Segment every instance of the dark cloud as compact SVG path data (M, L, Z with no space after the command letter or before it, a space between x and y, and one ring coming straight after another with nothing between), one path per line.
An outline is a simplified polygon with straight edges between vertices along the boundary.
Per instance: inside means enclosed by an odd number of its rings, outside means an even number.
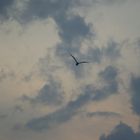
M90 69L91 67L89 66L91 66L95 63L100 63L102 58L102 53L100 49L98 48L89 48L85 54L81 53L81 47L80 43L73 44L69 46L69 44L65 43L60 43L62 44L58 44L58 46L56 48L55 52L56 56L58 56L63 63L64 61L65 66L74 74L76 78L83 78L85 76L89 75L91 69ZM79 65L78 67L75 66L75 62L71 56L70 55L70 54L74 55L77 59L79 61L87 61L90 63L88 64Z
M26 125L26 127L27 127L33 130L39 131L43 130L47 130L51 128L52 126L60 124L70 120L73 116L77 114L78 109L80 109L83 105L87 104L87 101L88 103L91 97L91 93L86 93L84 94L79 96L76 100L72 101L70 101L67 105L60 109L55 112L52 113L42 117L33 119L29 121Z
M140 133L135 133L133 129L129 126L123 123L121 123L117 125L112 132L108 135L107 136L103 135L100 137L100 140L139 140L140 138Z
M68 15L70 14L70 10L77 5L77 2L74 0L68 1L70 0L30 0L26 9L23 13L21 19L21 20L30 21L34 19L41 19L43 20L48 18L49 17L53 18L56 23L58 27L59 34L63 41L64 42L70 43L74 41L74 40L77 41L77 39L81 39L85 37L90 34L91 34L90 25L86 23L85 22L84 18L77 15Z
M63 97L64 93L60 84L61 83L55 82L57 81L50 80L49 82L51 83L46 84L39 90L37 95L35 97L31 97L26 95L23 95L21 98L22 101L30 101L30 103L36 103L51 105L60 105L63 101Z
M118 93L118 90L119 86L118 88L118 83L117 79L118 71L115 67L108 65L110 66L108 66L102 71L98 73L99 77L101 77L101 80L104 80L105 85L99 89L96 89L94 96L92 100L95 101L99 101L105 99L111 95Z
M115 81L111 82L111 83L104 86L100 89L97 89L92 100L95 101L100 101L107 98L112 95L116 94L118 91L118 82L116 81Z
M132 76L130 84L131 84L130 87L131 87L132 95L131 99L132 103L132 108L134 112L138 115L140 115L140 77L138 77Z
M56 56L60 58L60 59L69 70L78 78L82 77L83 74L84 76L84 70L82 64L81 66L79 65L81 67L75 67L75 62L71 56L70 57L70 53L77 56L77 54L80 54L80 46L74 45L70 45L72 46L67 45L67 43L60 43L62 44L58 44L58 46L56 48L55 52ZM78 55L79 56L78 59L81 57Z
M111 40L107 43L107 47L106 47L102 49L98 48L97 46L89 47L85 53L82 53L81 50L81 43L77 43L73 44L63 42L57 45L56 48L56 53L55 51L57 57L61 58L61 62L62 60L68 68L70 70L74 73L77 78L82 77L88 74L90 69L90 65L95 64L93 63L99 64L103 61L101 60L108 58L113 61L114 61L121 57L120 50L120 44L112 40ZM105 76L104 77L109 78L103 80L110 80L115 77L118 72L119 71L115 68L111 66L109 66L104 74L100 74ZM75 67L74 65L74 61L72 59L68 59L71 58L71 57L69 53L73 54L77 59L78 60L83 60L91 62L89 64L85 66L86 65L80 65L79 67ZM105 58L104 57L105 55Z
M88 114L87 112L87 117L93 117L97 116L98 118L98 116L107 117L118 117L122 116L118 113L112 112L89 112Z
M37 18L41 19L45 19L49 17L58 18L58 17L60 18L64 17L66 13L71 6L73 2L73 0L72 1L64 0L29 0L27 8L24 12L22 17L23 19L28 21L29 20L35 19Z
M101 49L100 49L96 47L97 48L89 48L87 52L86 57L89 61L91 63L100 63L101 62L103 53L102 53Z
M22 18L27 21L29 21L37 18L41 19L45 19L49 17L53 17L56 21L61 21L63 22L66 17L71 9L78 6L88 5L85 3L89 3L89 2L89 1L85 2L82 0L70 0L72 1L66 0L29 0L28 5L24 12L23 13ZM104 4L108 5L116 3L119 3L126 0L118 0L117 2L114 0L93 0L91 1L90 1L90 4Z
M89 55L81 53L81 44L84 39L86 39L91 36L94 37L95 33L92 32L94 31L91 31L90 25L85 22L84 18L83 18L79 16L73 16L70 18L65 17L64 19L56 19L57 24L59 28L59 34L62 40L62 42L56 46L55 54L60 58L68 68L70 70L74 73L77 78L82 77L84 76L84 72L87 71L86 67L83 67L83 65L79 65L79 67L75 67L74 65L75 65L74 61L71 58L70 53L76 56L79 60L82 59L82 60L98 62L100 58L99 57L98 55L100 55L98 50L93 49L91 53L91 50ZM94 54L91 54L92 53Z
M56 49L55 53L56 57L58 56L65 64L70 69L71 69L74 74L78 77L82 77L82 76L87 69L81 65L79 69L79 67L73 67L73 63L71 63L72 61L67 60L69 54L67 53L70 52L76 54L79 58L80 59L88 60L92 62L97 62L99 63L101 59L101 54L100 50L96 48L92 49L89 50L87 54L81 54L81 44L83 40L88 38L92 36L94 39L95 33L91 28L91 24L86 22L84 17L82 17L78 15L71 14L72 8L78 6L79 2L75 0L70 0L72 1L66 0L29 0L28 5L22 15L21 20L25 20L28 24L29 21L36 20L36 19L43 20L48 18L52 18L55 21L58 28L58 33L60 37L62 42L61 43L56 45L55 49ZM26 77L27 81L29 77ZM68 55L64 55L64 54L64 53Z
M51 17L57 21L64 21L70 10L78 6L97 5L95 4L102 5L111 5L115 3L121 3L127 0L118 0L117 2L114 0L92 0L85 2L82 0L70 0L72 1L66 0L27 0L29 1L24 0L20 2L15 0L1 0L0 3L0 17L7 18L11 17L21 22L25 23L25 22L27 23L33 20L40 19L46 19L49 17ZM20 12L18 5L17 3L22 3L25 7ZM10 17L8 11L9 13L8 9L10 9ZM23 4L26 3L25 5ZM16 14L19 13L21 14ZM88 4L89 3L91 4Z
M81 53L81 44L84 39L89 39L89 36L95 37L95 32L91 30L91 27L89 23L87 23L83 17L76 15L70 15L70 11L74 5L76 6L75 0L70 1L66 0L30 0L27 8L24 12L22 16L23 20L29 21L35 19L42 19L40 20L46 19L50 16L55 21L58 28L58 33L61 39L61 43L57 44L55 48L55 58L59 57L70 70L78 77L82 77L82 76L86 70L86 74L89 68L85 67L82 64L78 67L73 66L75 65L69 53L71 53L80 60L84 60L89 61L92 63L100 63L102 58L103 53L112 57L112 53L117 54L118 52L116 48L116 43L107 45L109 46L106 51L100 49L95 47L88 48L86 55ZM103 71L98 75L108 83L104 85L101 89L97 89L91 85L85 86L81 88L82 93L78 96L76 100L68 102L68 104L56 111L48 115L37 118L32 119L27 122L26 127L30 128L30 129L39 131L47 129L65 122L70 120L70 119L77 114L78 110L91 101L100 101L104 99L117 92L118 88L118 84L116 80L117 75L117 71L114 67L110 66ZM54 77L50 80L49 78L49 84L45 84L40 90L37 95L38 96L33 97L23 96L23 100L28 100L32 102L37 102L50 105L57 105L62 101L62 97L63 91L60 83L58 83ZM55 69L48 64L48 68L46 73L47 77L51 77L52 71ZM43 58L41 63L48 62L47 57L44 60ZM46 64L41 66L46 67ZM46 71L44 68L43 71Z
M26 125L26 127L30 128L30 129L38 131L50 129L51 127L65 122L69 120L78 113L79 109L86 105L91 101L99 101L103 100L117 92L118 88L118 84L116 80L117 74L117 69L116 69L112 66L108 66L105 70L98 74L106 81L107 85L106 83L102 88L98 89L92 85L87 85L83 87L81 87L81 91L82 93L78 96L76 100L72 101L70 101L67 105L56 111L52 113L42 117L33 119L29 121ZM37 97L38 100L41 96L41 101L42 99L45 100L47 96L47 95L44 94L44 91L46 91L46 88L43 89L40 95L39 93ZM93 115L95 115L112 115L117 115L117 114L102 112L103 113L99 112ZM42 93L43 95L43 96L41 95ZM112 78L109 77L111 76ZM49 99L48 97L47 99ZM46 97L43 97L44 96Z
M15 0L0 0L0 17L4 18L8 17L8 13L7 12L9 11L7 11L9 7L13 4Z
M88 85L81 89L81 90L83 94L80 94L75 101L70 101L67 105L56 111L52 113L45 116L33 119L30 120L26 125L26 127L30 128L30 129L38 131L47 130L62 123L69 121L74 116L77 114L78 114L79 109L86 105L91 101L100 101L107 98L109 96L113 94L114 90L109 90L107 90L111 88L112 89L112 87L108 87L106 86L99 90L98 90L92 85ZM112 86L111 84L110 86Z
M69 43L73 42L74 41L78 41L76 40L82 39L88 36L88 35L92 35L90 29L90 25L85 23L84 18L83 18L79 16L73 16L70 18L65 17L64 19L56 19L56 21L59 27L59 34L61 38L62 38L64 42Z
M97 47L89 47L85 53L82 53L81 50L81 45L80 43L72 44L72 45L68 43L69 44L62 42L64 43L58 44L58 46L56 48L56 53L55 51L57 57L61 58L61 62L62 60L68 68L70 70L74 73L77 78L82 77L88 74L90 69L90 65L95 64L93 63L99 64L101 63L105 55L105 58L109 58L110 60L114 61L121 57L120 50L120 44L112 40L110 40L105 48L101 49ZM112 81L111 79L114 79L118 73L118 70L112 66L110 66L105 70L104 74L102 71L100 75L104 80ZM90 62L89 64L85 66L86 65L79 65L79 67L76 67L74 66L75 64L69 53L73 54L77 59L78 60L84 60ZM105 78L107 79L104 79Z
M108 66L104 69L104 70L99 73L99 75L104 81L111 82L115 80L116 80L116 78L118 74L118 70L114 67L110 65Z
M45 84L41 89L38 94L35 98L34 101L36 102L45 103L49 105L57 105L61 104L63 97L64 96L62 96L64 92L63 93L62 88L60 84L55 82L52 83L52 82L49 84Z

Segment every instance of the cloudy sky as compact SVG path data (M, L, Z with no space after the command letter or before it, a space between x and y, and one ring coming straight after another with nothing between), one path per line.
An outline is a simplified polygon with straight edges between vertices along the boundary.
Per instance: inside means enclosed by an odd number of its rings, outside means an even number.
M41 139L56 140L86 140L139 140L140 138L140 44L140 20L139 16L140 10L140 0L60 0L1 0L0 3L0 140L37 140ZM74 61L70 54L73 54L79 61L87 61L90 63L76 66Z

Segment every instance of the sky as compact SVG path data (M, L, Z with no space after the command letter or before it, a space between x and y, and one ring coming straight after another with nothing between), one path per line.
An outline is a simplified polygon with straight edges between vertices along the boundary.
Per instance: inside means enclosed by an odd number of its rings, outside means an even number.
M140 65L139 61L140 57L140 20L139 16L140 10L140 1L138 0L54 0L1 0L0 3L0 140L37 140L41 139L54 140L86 140L140 140ZM74 61L70 54L74 55L78 61L88 61L89 63L76 66Z

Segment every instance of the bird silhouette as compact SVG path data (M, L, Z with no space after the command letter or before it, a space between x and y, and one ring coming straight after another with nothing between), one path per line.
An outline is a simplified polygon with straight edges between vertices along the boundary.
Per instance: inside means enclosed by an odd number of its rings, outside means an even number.
M86 61L82 61L78 62L75 57L71 54L70 54L73 59L74 59L76 67L77 66L80 64L87 63L90 63Z

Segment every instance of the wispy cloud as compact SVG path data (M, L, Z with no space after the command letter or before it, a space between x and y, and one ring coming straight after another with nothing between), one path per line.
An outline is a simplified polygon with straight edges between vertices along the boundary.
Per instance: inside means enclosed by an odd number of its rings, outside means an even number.
M2 68L0 71L0 82L1 82L6 79L9 78L10 78L10 79L15 77L15 73L12 71L10 71L6 69Z
M14 107L14 111L17 112L21 113L22 112L24 111L23 107L19 105L15 105Z
M118 117L122 116L118 113L112 112L103 112L99 111L101 112L90 112L86 114L88 118L89 117L97 117L95 116L99 117L97 116L106 117Z
M111 0L97 0L97 2L101 4L109 5L116 4L121 4L127 1L128 0L117 0L119 1ZM95 0L95 1L96 1L96 0Z

